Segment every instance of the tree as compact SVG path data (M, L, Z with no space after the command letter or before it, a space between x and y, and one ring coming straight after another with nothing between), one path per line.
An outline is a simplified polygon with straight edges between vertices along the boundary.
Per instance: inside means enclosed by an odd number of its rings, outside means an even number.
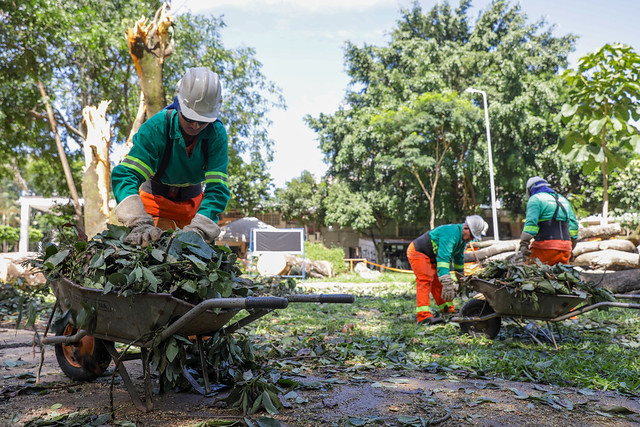
M290 181L286 182L284 188L276 190L275 195L278 208L286 220L293 220L304 226L306 235L308 224L312 222L319 224L323 222L324 211L322 207L322 201L325 195L326 183L317 184L312 174L308 171L304 170L299 177L294 178Z
M559 149L569 157L581 163L585 174L590 174L599 168L602 175L602 222L606 224L608 213L609 174L614 170L624 168L635 153L640 155L640 131L631 122L640 120L640 57L631 47L620 44L607 44L596 52L586 55L579 60L577 70L568 70L563 74L569 85L567 96L568 101L564 104L561 113L562 120L570 129Z
M346 96L346 106L331 114L321 114L318 118L306 117L308 125L318 133L321 149L329 166L327 174L352 194L362 196L376 212L376 225L393 220L423 222L429 216L430 222L437 224L460 219L490 200L488 166L481 107L475 112L458 95L471 86L488 92L498 197L515 212L523 210L523 186L530 174L537 172L536 161L539 155L555 147L560 127L550 119L560 110L563 81L557 72L567 66L567 55L573 48L575 36L555 37L543 20L530 25L518 6L510 6L507 1L494 1L481 13L473 28L469 23L470 0L462 0L455 10L446 3L440 3L425 14L416 2L411 10L403 10L387 46L359 46L347 42L345 66L351 80ZM429 184L426 175L437 167L439 172ZM426 215L425 203L433 204L430 215ZM412 117L412 112L422 114L422 120ZM441 150L435 156L438 142ZM335 217L328 210L327 218Z
M86 136L86 129L82 122L82 109L110 99L108 119L112 126L112 147L123 145L136 120L140 99L139 80L123 34L141 16L152 16L161 5L159 1L138 1L104 2L93 0L72 0L61 2L14 0L4 4L0 22L0 93L5 101L0 114L0 151L4 158L0 165L0 175L15 175L15 167L22 173L32 192L48 196L63 196L71 194L72 190L60 177L65 177L61 161L62 153L67 156L74 184L80 179L83 162L80 149ZM271 109L285 106L279 89L262 74L262 67L251 48L227 49L223 46L221 32L225 24L221 19L187 14L175 18L175 51L163 65L163 88L173 88L188 66L207 66L221 74L224 91L224 104L220 115L230 136L230 175L237 175L245 169L245 159L260 159L252 167L258 170L271 160L273 142L268 137L265 113ZM244 200L253 200L256 196L239 193L253 184L261 190L258 196L267 200L270 175L253 173L245 186L230 189ZM63 150L57 151L51 124L54 120ZM46 113L44 99L49 99L53 118ZM43 98L37 82L42 82L47 98Z
M430 217L429 225L432 230L435 226L436 214L436 201L439 179L445 173L449 175L451 180L451 166L457 161L464 161L471 156L469 142L477 138L479 118L477 109L467 100L460 99L455 92L437 93L427 92L420 95L406 107L385 112L374 122L374 130L384 142L380 155L381 161L397 172L402 179L404 173L409 173L414 177L428 200ZM452 158L452 144L468 146L459 150L464 154L462 159Z
M341 227L348 227L371 237L376 249L377 262L382 262L384 238L380 237L376 242L376 236L382 236L382 231L389 222L389 214L384 211L383 200L374 192L352 192L349 184L337 180L328 187L327 197L323 201L323 206L326 210L326 224L336 224Z

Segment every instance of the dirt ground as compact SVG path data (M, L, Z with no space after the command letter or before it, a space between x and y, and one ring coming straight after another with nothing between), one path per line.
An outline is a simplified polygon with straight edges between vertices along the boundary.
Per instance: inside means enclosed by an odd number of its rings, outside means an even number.
M454 371L447 377L422 371L357 370L346 368L342 370L317 370L294 377L305 386L286 396L286 406L274 418L284 426L375 425L403 426L420 425L420 417L425 425L460 426L623 426L640 425L640 398L621 396L614 392L600 392L508 381L459 378ZM39 385L34 384L41 357L39 348L33 346L33 332L0 327L0 423L13 426L62 425L43 422L65 414L78 413L94 425L169 426L186 426L218 420L237 420L239 425L245 425L242 414L222 407L215 399L220 396L206 397L196 393L168 393L162 396L154 396L154 409L148 413L136 410L122 381L116 376L114 391L115 422L109 418L111 375L106 375L91 383L75 383L64 376L57 363L53 347L47 345ZM142 394L141 367L139 361L128 361L126 366L138 390ZM269 415L265 413L252 416L253 421ZM113 363L107 372L112 373Z

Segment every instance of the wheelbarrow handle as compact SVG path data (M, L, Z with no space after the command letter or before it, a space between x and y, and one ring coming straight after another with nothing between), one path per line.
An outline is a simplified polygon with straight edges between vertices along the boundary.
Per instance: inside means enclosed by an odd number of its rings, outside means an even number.
M272 309L287 308L289 302L287 298L277 297L246 297L245 300L245 309Z
M348 294L311 294L307 295L290 295L286 297L289 302L318 303L342 303L349 304L355 302L355 296Z

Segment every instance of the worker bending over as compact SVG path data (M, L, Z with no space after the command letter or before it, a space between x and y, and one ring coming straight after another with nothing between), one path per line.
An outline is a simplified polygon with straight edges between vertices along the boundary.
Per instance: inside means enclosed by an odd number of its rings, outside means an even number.
M197 232L210 244L219 234L218 215L224 211L230 198L230 193L227 185L228 149L228 136L218 116L222 101L222 89L218 75L207 68L189 68L177 86L177 96L173 103L147 120L133 138L133 145L129 153L112 172L112 187L117 203L114 216L124 225L131 228L129 235L124 239L125 243L135 245L146 244L159 238L163 230L179 228Z
M417 323L434 324L445 322L441 317L434 317L430 305L430 294L432 295L440 311L444 313L452 312L454 308L452 302L458 289L456 274L464 275L464 251L467 243L473 239L479 239L487 232L488 224L478 215L467 216L464 224L454 224L442 225L426 232L411 243L407 250L407 256L416 278Z

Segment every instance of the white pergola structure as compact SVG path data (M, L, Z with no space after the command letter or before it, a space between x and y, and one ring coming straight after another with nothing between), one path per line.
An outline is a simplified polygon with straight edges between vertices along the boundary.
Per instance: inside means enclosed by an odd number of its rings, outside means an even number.
M68 198L47 198L34 196L34 197L26 196L28 197L21 197L18 201L21 209L20 214L20 229L19 252L21 253L28 252L29 246L29 234L30 216L31 208L37 209L49 213L54 205L63 205L72 201ZM80 203L83 204L83 199L80 199Z

